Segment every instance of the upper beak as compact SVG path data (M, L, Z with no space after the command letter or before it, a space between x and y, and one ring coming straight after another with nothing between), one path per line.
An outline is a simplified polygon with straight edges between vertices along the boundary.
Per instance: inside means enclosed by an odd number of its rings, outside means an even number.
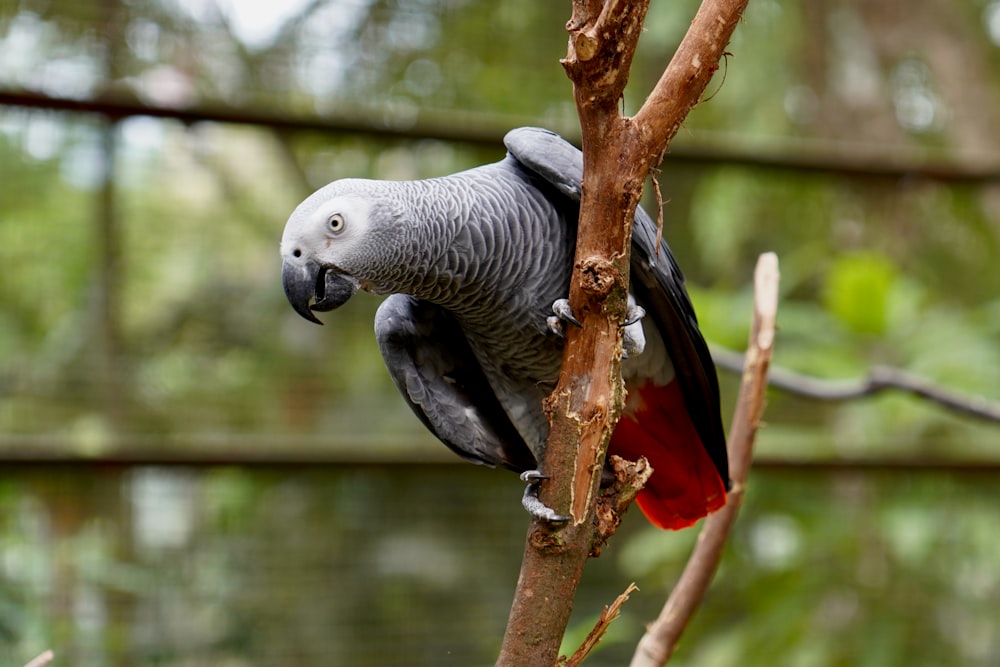
M284 260L282 270L282 282L287 299L295 311L305 319L318 324L323 324L312 311L328 311L338 307L347 301L359 287L358 281L352 277L324 267L311 260L300 263L293 263Z

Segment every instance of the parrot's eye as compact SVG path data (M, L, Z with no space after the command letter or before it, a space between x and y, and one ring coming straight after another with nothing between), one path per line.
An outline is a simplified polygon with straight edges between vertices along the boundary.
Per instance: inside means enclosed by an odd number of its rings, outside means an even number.
M327 221L327 225L330 232L337 233L343 231L345 224L344 218L339 214L332 214Z

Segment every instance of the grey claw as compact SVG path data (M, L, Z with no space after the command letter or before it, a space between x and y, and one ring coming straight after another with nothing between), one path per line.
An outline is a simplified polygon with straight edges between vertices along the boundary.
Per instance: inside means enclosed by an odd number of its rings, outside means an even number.
M538 491L537 486L529 484L526 488L522 500L522 504L526 511L532 516L538 519L551 523L564 523L569 521L571 517L558 514L552 509L540 501L537 496Z
M625 320L622 325L624 327L630 326L640 321L646 314L645 309L636 304L630 304L626 313Z
M628 301L628 306L622 326L623 332L623 341L622 354L624 360L641 354L645 347L645 338L641 321L646 313L645 309L635 303L634 298L630 295Z
M552 306L552 310L561 321L569 322L574 325L581 328L583 326L574 316L568 299L562 298L553 302Z
M571 517L558 514L539 500L538 493L540 482L549 478L536 470L523 471L520 476L522 480L528 482L522 498L522 505L531 516L550 523L566 523Z

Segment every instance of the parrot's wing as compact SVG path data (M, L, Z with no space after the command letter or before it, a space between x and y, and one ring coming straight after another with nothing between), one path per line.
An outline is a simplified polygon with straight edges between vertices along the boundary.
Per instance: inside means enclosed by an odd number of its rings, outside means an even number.
M651 395L652 400L661 401L666 414L676 409L686 413L697 437L725 486L729 485L728 460L719 404L719 389L713 361L699 329L694 310L684 287L684 277L665 243L661 240L658 247L656 223L639 207L633 225L630 285L636 300L646 311L646 322L654 325L663 341L673 366L679 392L671 389L669 394ZM578 207L580 201L583 165L581 152L553 132L537 128L521 128L509 132L503 140L510 154L520 165L541 177ZM688 484L695 504L696 517L704 514L703 503L707 497L709 510L716 508L724 499L724 491L708 477L699 463L680 463L674 458L663 458L663 462L689 469L688 479L679 481L677 485ZM654 431L671 431L680 438L687 427L679 428L677 418L669 417L670 424L653 422ZM660 525L677 528L691 522L685 519L664 518L672 509L653 520ZM649 486L664 485L664 494L677 492L666 479L655 475ZM656 464L657 446L644 447L637 439L634 444ZM649 387L641 386L629 388L640 395ZM620 425L618 430L627 433L632 424ZM652 518L659 512L645 508L646 514Z
M523 127L508 131L503 140L511 156L531 171L541 176L565 196L579 204L581 197L583 170L583 162L582 153L557 134L543 128Z
M632 236L630 288L636 299L645 309L663 338L691 420L705 449L728 488L729 484L728 461L725 436L721 418L718 380L711 354L700 331L694 310L684 286L684 278L665 242L661 240L657 254L657 226L644 210L637 208Z
M449 312L433 304L407 295L396 294L388 297L378 309L375 320L376 338L390 375L409 406L431 432L456 453L473 462L494 466L499 465L519 472L535 468L534 457L498 401L461 328Z

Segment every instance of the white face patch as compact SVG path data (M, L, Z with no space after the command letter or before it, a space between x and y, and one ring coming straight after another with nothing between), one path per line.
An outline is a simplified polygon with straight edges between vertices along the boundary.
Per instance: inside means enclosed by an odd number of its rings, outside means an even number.
M281 244L281 256L287 261L298 262L313 261L323 266L334 266L347 269L361 244L365 242L370 226L370 214L371 206L368 200L357 195L330 193L331 188L340 184L335 183L318 191L301 203L291 215L286 225Z

